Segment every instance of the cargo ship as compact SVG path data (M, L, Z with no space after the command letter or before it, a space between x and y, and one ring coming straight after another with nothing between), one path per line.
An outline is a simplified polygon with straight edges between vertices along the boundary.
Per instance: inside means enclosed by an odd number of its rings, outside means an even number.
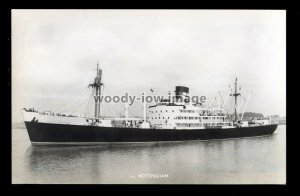
M234 99L234 115L224 112L224 107L209 107L200 103L194 103L187 99L189 96L189 88L184 86L175 86L174 97L167 99L163 99L148 107L145 100L143 103L143 118L128 118L128 104L123 118L119 118L105 117L100 115L100 99L94 99L94 116L69 115L50 111L40 112L32 108L24 108L21 110L29 137L32 145L94 145L115 143L168 142L195 140L208 140L251 137L270 135L274 133L279 123L273 122L271 118L263 119L243 120L243 117L238 114L237 100L240 95L237 88L237 78L235 78L234 91L227 95ZM97 63L97 73L93 82L88 86L93 89L94 97L100 97L103 85L102 80L102 72Z

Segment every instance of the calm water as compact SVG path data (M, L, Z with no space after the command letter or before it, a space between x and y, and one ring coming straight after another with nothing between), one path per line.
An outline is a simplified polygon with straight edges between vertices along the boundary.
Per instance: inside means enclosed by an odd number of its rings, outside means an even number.
M93 147L37 147L31 146L27 133L25 129L12 129L12 183L75 183L79 184L90 183L102 184L105 183L136 183L140 184L145 183L174 184L189 184L252 183L278 183L285 184L286 168L286 126L280 124L274 135L262 137L224 140L183 142L171 143L140 144L122 145L109 145Z

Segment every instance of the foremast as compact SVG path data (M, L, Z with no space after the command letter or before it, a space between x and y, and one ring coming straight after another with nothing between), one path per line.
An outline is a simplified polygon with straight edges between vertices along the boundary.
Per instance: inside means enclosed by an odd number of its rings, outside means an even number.
M96 75L97 74L95 78L93 83L89 84L89 87L92 87L94 90L95 109L95 118L100 118L100 100L101 90L101 86L103 86L103 83L101 82L102 78L102 69L99 69L99 64L97 61L97 71Z

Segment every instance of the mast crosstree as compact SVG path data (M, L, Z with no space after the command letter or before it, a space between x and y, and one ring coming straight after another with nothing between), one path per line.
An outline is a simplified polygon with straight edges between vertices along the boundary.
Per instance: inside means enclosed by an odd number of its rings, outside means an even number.
M95 118L100 118L100 100L101 90L101 86L103 86L103 83L101 82L102 78L102 69L99 69L99 62L97 62L97 74L95 78L93 83L89 84L89 87L92 87L94 90L95 107Z
M234 96L235 104L235 108L234 106L235 112L235 117L234 121L238 122L236 121L238 121L237 106L237 97L241 95L241 94L237 92L237 79L236 77L235 84L235 92L231 94L230 95L230 96Z

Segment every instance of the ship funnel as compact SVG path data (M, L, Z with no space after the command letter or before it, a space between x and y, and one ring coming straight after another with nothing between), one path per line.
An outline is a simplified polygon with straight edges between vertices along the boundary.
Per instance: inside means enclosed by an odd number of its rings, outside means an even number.
M177 103L180 99L181 103L182 101L187 102L189 101L186 100L186 96L188 96L189 92L189 88L184 86L176 86L175 89L175 93L176 101Z
M175 89L175 94L176 96L183 95L188 95L189 93L189 88L184 86L176 86Z

